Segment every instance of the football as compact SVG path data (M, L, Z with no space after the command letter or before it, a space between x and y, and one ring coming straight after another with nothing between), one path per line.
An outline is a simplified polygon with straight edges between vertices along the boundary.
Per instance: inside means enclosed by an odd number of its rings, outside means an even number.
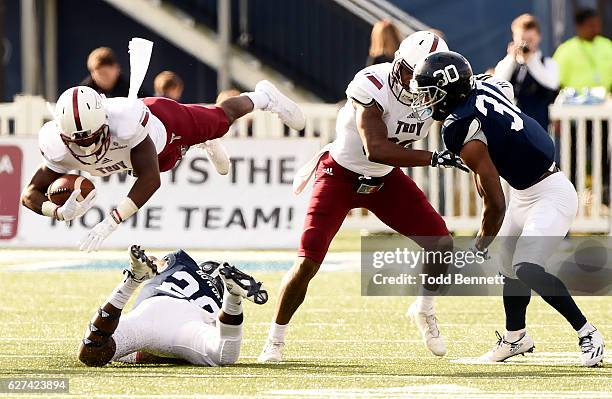
M82 201L95 187L93 183L86 177L74 174L65 174L53 182L49 187L47 193L48 199L55 204L60 206L64 204L74 190L80 189L81 193L77 198L77 200Z

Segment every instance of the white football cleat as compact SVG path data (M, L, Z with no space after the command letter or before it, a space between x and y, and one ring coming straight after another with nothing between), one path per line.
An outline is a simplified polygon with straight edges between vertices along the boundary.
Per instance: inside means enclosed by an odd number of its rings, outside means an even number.
M129 269L123 271L136 282L141 283L153 277L158 274L156 265L149 259L144 250L137 245L133 245L129 248L130 264Z
M262 287L262 283L256 280L251 276L241 271L237 268L227 263L223 263L218 269L219 275L223 281L227 290L232 294L242 297L257 304L265 304L268 299L268 292Z
M491 350L480 357L479 360L486 362L502 362L511 357L528 352L530 353L534 351L535 347L533 339L525 333L519 340L512 342L507 341L496 331L496 335L498 339L497 343Z
M603 364L604 352L605 345L604 342L603 337L597 329L594 330L579 338L579 345L581 349L581 364L586 367L594 367Z
M417 327L427 348L436 356L444 356L446 353L446 347L444 339L441 335L437 323L437 319L434 312L428 313L420 312L418 311L416 301L408 308L407 315Z
M218 137L217 139L209 140L202 143L195 145L204 151L208 159L213 165L216 171L221 175L226 175L229 173L230 165L230 159L228 153Z
M265 345L261 353L258 357L257 362L262 363L281 362L282 360L283 351L285 344L282 342L273 342L267 339Z
M256 84L255 89L256 92L263 92L269 97L270 101L268 105L264 110L277 114L283 123L293 129L299 131L304 129L306 120L303 112L297 104L283 94L270 82L266 80L262 80Z

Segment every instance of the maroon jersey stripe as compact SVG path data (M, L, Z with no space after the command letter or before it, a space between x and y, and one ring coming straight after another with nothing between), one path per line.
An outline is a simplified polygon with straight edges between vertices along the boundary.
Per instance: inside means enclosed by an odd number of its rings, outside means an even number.
M149 112L145 112L144 118L143 119L141 123L142 126L145 127L149 119Z
M380 90L383 86L382 82L380 82L377 78L372 75L366 75L369 80Z
M76 129L77 131L81 131L82 129L81 120L80 120L78 104L78 87L73 89L73 94L72 98L73 108L73 114L75 122Z

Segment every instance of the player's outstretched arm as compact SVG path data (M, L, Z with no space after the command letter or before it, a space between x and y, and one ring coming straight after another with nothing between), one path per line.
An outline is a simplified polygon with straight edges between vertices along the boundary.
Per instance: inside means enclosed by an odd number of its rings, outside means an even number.
M161 184L159 167L157 154L155 146L151 139L148 135L143 141L131 150L131 160L134 172L137 178L128 195L128 196L138 208L142 207L158 189Z
M480 230L477 236L476 247L481 250L485 249L491 242L498 233L503 221L506 207L504 194L501 185L498 172L489 155L486 144L478 140L472 140L463 146L461 153L461 157L469 168L475 173L475 183L479 194L483 199L484 204L483 209L483 217Z
M421 150L406 149L389 141L387 137L387 128L382 118L382 110L374 104L370 106L364 106L360 104L354 103L357 113L357 125L367 158L370 161L398 167L430 166L432 162L432 152Z
M134 174L138 176L127 197L103 220L91 229L86 238L80 244L80 249L89 252L98 250L104 241L111 233L115 231L120 224L137 212L139 208L143 206L157 190L161 186L159 167L156 149L153 142L148 135L143 141L131 150L131 160Z

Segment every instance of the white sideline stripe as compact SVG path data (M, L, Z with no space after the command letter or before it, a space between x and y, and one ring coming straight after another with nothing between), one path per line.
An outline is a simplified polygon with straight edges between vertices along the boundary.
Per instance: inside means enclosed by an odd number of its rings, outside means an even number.
M8 272L25 272L40 271L48 269L63 268L75 267L83 264L83 261L75 260L53 260L51 261L39 262L31 264L18 264L6 265L6 269L0 269L0 270Z
M0 354L0 358L57 358L62 356L60 355L55 356L53 355L33 355L13 354Z
M427 384L422 385L398 387L361 389L357 388L337 389L315 389L293 390L274 390L265 392L268 396L292 398L298 397L337 398L385 398L389 397L398 398L431 398L462 399L466 398L477 399L496 399L504 397L521 398L586 398L612 398L612 393L601 391L528 391L524 392L506 391L500 391L492 392L455 384Z

